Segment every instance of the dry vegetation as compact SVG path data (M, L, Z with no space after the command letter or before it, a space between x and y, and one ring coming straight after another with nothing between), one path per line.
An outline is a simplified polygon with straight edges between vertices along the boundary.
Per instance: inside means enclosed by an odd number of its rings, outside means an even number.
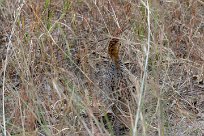
M1 135L26 136L85 136L90 135L97 136L120 135L129 136L133 135L142 136L204 136L204 130L204 31L204 0L149 0L149 14L146 0L49 0L0 0L0 100L0 121ZM109 65L111 60L107 50L109 42L113 37L119 39L121 43L120 58L126 69L126 76L130 80L126 89L130 92L124 102L125 108L119 108L120 114L116 113L114 109L121 102L110 95L114 92L108 91L109 79ZM135 128L136 115L139 120ZM151 46L148 51L148 41ZM148 16L150 20L148 25Z

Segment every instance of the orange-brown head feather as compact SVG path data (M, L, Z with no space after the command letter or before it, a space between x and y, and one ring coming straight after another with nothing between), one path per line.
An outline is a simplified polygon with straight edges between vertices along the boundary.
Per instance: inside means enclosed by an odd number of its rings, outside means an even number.
M115 63L116 67L117 68L121 67L119 65L119 55L120 47L120 43L119 39L115 38L114 38L112 39L111 39L110 43L109 41L108 53L113 62Z

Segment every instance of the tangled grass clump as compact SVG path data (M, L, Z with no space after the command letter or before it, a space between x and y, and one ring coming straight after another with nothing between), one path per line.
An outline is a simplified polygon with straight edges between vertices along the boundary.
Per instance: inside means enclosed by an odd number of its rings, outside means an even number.
M203 120L204 114L204 78L203 74L204 50L204 21L203 17L204 9L202 0L182 0L178 1L154 0L137 0L133 1L127 0L115 0L85 1L77 0L73 1L57 0L20 1L2 0L0 4L0 87L1 109L0 113L1 131L3 135L60 135L74 136L79 135L105 135L125 135L165 136L163 135L186 136L190 135L202 136L204 132L204 124Z

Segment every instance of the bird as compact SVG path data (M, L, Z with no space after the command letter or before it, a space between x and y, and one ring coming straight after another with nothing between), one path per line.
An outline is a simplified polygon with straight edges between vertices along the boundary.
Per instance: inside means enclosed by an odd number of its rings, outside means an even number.
M127 113L129 112L128 106L128 102L130 99L131 93L131 89L128 88L129 82L127 75L125 66L122 61L120 57L120 51L121 43L119 38L113 38L109 41L108 50L108 54L110 58L109 76L108 82L110 83L106 85L109 85L110 91L112 95L110 96L112 99L114 104L112 108L113 113L117 116L116 124L114 125L115 129L116 136L119 135L121 131L119 130L122 129L126 128L128 129L126 120L128 119L124 117L124 112Z
M110 56L110 60L109 75L111 82L110 80L111 91L119 92L123 91L124 93L125 91L127 92L128 81L128 77L127 75L125 66L122 61L120 57L120 50L121 44L119 39L117 38L112 38L109 43L108 50L108 55ZM121 93L118 95L122 95ZM125 96L121 96L119 97L123 97Z
M104 61L103 59L99 61L100 63L101 64L97 65L95 75L96 75L97 83L100 89L98 92L97 96L100 101L100 104L103 104L104 106L105 111L112 117L111 123L112 123L113 130L116 136L120 136L123 131L124 133L124 129L129 131L131 126L130 110L133 106L135 109L135 102L132 96L134 81L130 79L135 79L135 76L127 69L121 58L121 49L122 45L120 39L116 37L113 37L115 38L111 38L108 42L106 52L107 56Z

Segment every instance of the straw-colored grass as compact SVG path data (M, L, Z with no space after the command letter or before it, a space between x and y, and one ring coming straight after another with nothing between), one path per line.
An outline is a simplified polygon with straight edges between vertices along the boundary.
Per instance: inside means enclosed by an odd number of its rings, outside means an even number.
M27 136L56 136L85 136L89 135L96 136L120 135L129 136L202 136L204 132L204 75L203 63L204 59L204 15L203 0L137 0L133 1L127 0L102 0L98 1L90 0L29 0L16 1L10 0L0 0L0 101L0 126L2 135ZM125 88L115 88L111 91L111 74L110 69L111 59L108 53L108 44L113 37L121 42L119 57L124 67L123 73L127 80ZM124 89L128 92L123 93Z

